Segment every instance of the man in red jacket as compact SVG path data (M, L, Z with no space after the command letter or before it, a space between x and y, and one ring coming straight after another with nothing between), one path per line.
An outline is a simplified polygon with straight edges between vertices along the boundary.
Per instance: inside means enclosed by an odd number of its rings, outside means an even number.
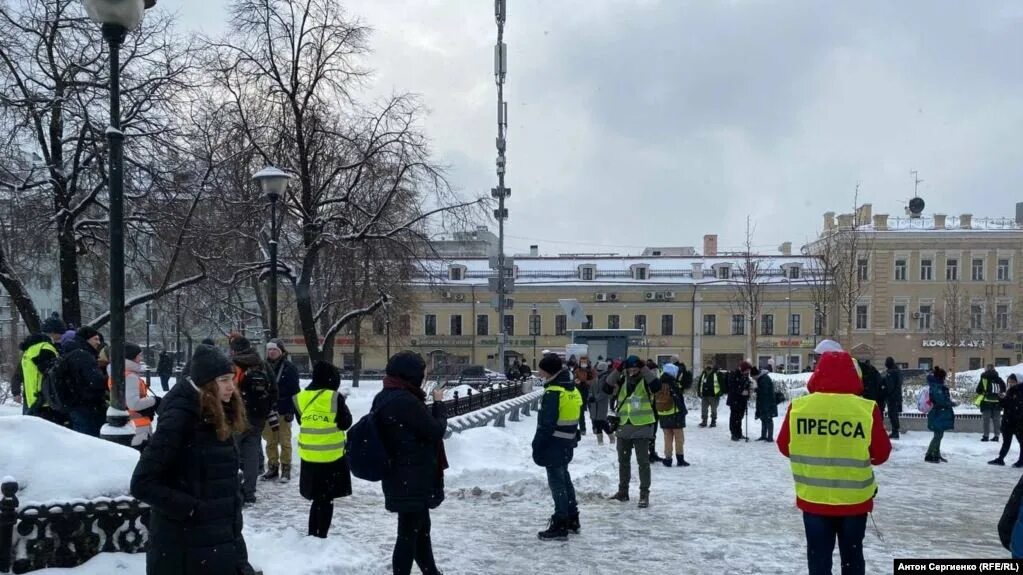
M861 398L863 386L853 358L843 350L823 353L808 384L809 395L794 400L789 407L777 441L780 452L790 459L795 485L797 507L802 510L807 541L807 560L810 575L831 575L832 558L836 537L839 545L843 575L863 575L865 571L862 543L865 535L867 514L872 511L877 489L872 466L884 463L890 456L891 444L883 425L882 415L875 402Z

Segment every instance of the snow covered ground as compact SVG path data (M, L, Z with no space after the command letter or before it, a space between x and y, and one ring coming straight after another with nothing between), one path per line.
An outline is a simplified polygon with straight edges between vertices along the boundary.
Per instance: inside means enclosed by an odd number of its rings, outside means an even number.
M570 468L580 500L583 532L566 543L542 543L535 538L553 510L543 470L531 462L530 447L536 415L502 428L476 428L452 436L446 443L451 467L447 474L447 501L433 513L434 546L440 568L450 574L560 573L594 575L620 573L623 562L630 564L629 572L656 574L784 574L805 572L804 538L800 512L796 509L788 463L773 444L730 442L727 429L727 409L723 405L717 429L699 429L691 412L686 435L686 456L694 465L685 469L654 466L650 510L637 510L638 480L634 469L631 504L610 503L604 499L617 488L617 465L613 446L598 447L592 435L585 437ZM1005 500L1019 477L1018 470L985 465L996 454L997 444L979 442L974 434L948 434L943 450L951 463L937 466L922 462L930 434L908 433L896 445L891 461L877 470L880 489L874 518L885 539L881 541L871 525L865 544L868 573L890 573L893 557L1008 557L997 541L996 524ZM354 480L354 496L337 501L333 530L326 542L305 537L308 503L299 496L297 479L289 484L261 483L258 504L245 511L246 537L253 563L268 575L387 574L397 517L385 511L379 485ZM74 570L50 570L41 572L90 575L144 572L142 556L106 555ZM356 418L366 412L381 383L368 382L349 392L349 404ZM14 474L7 466L23 467L28 461L0 461L0 475ZM758 423L750 417L750 432L756 437ZM78 481L77 474L64 472L69 484ZM976 486L985 486L986 496L974 496ZM119 464L126 476L132 465Z

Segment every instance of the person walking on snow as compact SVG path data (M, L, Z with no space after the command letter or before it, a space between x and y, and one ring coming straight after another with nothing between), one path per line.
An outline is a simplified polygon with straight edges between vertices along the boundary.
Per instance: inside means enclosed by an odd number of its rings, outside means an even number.
M585 419L586 411L585 406L587 405L591 390L592 385L596 382L597 378L596 372L590 364L588 356L584 355L580 357L578 365L573 371L574 384L577 390L580 394L583 402L580 410L579 429L581 435L586 435L586 423Z
M1002 444L997 458L987 463L994 465L1005 466L1004 460L1011 447L1013 437L1015 437L1020 448L1020 455L1013 467L1023 468L1023 387L1018 384L1023 380L1023 376L1015 374L1010 374L1007 379L1008 389L1000 400L1003 411L1000 430L1002 435Z
M886 372L884 376L886 395L885 399L891 431L889 435L890 439L899 439L900 435L900 421L899 417L902 412L903 407L902 402L902 392L903 378L902 373L892 357L887 357L885 361Z
M262 446L262 431L267 424L277 428L279 421L276 412L278 401L278 390L271 375L272 371L260 357L247 338L236 334L230 341L231 359L235 366L235 385L239 390L245 407L249 429L238 437L238 446L244 479L242 490L246 505L256 502L256 484L260 474L259 469L263 459Z
M1001 407L1000 400L1006 392L1006 385L992 364L988 364L980 379L975 391L977 396L976 403L980 409L982 416L982 442L989 442L989 430L991 433L991 441L996 441L1000 429Z
M684 458L684 437L685 419L687 412L678 373L678 367L673 364L666 364L660 379L661 387L654 397L654 406L657 413L658 422L664 435L665 456L661 463L666 467L672 467L672 455L674 451L678 467L686 467L690 465Z
M632 452L635 451L637 463L639 468L640 490L639 508L649 508L649 492L651 484L650 457L650 445L654 439L656 421L652 398L661 389L661 384L657 376L646 367L638 356L631 355L624 362L624 373L616 370L609 375L606 387L607 392L616 397L619 422L617 433L617 445L619 476L619 489L610 499L621 502L629 502L629 488L631 480L631 466Z
M276 408L279 424L275 429L269 421L263 430L262 437L266 444L267 471L261 478L268 481L280 477L281 482L288 482L291 478L292 446L292 423L295 418L295 405L293 399L300 391L298 369L291 363L283 342L279 339L271 339L266 345L266 356L271 375L278 390L278 400Z
M766 370L762 371L753 366L751 374L754 378L756 385L755 416L761 423L761 434L757 441L774 442L774 418L778 416L774 384Z
M927 416L929 430L934 433L925 456L925 461L931 463L943 463L948 461L941 454L941 442L945 432L954 429L955 414L953 409L954 405L951 399L949 389L945 384L946 376L946 371L936 365L927 377L929 396L932 407Z
M750 376L752 366L748 361L743 361L736 372L732 373L729 379L727 404L730 409L729 427L732 441L747 439L743 432L743 423L748 411L748 404L752 387Z
M608 376L610 372L608 362L601 360L596 365L597 380L591 387L587 407L589 411L593 429L598 445L604 445L604 435L607 435L611 444L615 444L615 437L608 421L608 417L611 397L604 389Z
M725 393L727 387L721 373L717 370L713 364L708 363L696 382L696 391L701 400L701 422L698 427L708 427L708 410L710 414L710 427L716 427L717 411L721 396Z
M860 397L863 385L850 355L844 352L824 352L807 386L809 394L791 401L778 437L778 450L789 459L795 484L796 505L802 511L807 545L808 575L831 575L832 557L836 539L839 546L843 575L864 575L863 539L865 535L867 516L872 510L877 488L872 466L883 464L890 456L891 444L884 427L881 412L876 402Z
M170 355L167 351L161 351L158 357L157 368L157 374L161 381L161 387L164 392L169 391L169 383L173 373L174 363Z
M538 364L539 375L545 380L543 396L537 420L537 427L532 443L532 457L535 464L545 468L555 510L546 530L538 532L538 539L545 541L567 541L569 531L578 534L580 529L579 514L575 491L568 468L580 437L577 414L583 406L582 395L576 387L571 374L564 370L561 359L556 354L548 354Z
M336 367L326 362L318 361L313 366L312 381L305 390L300 391L289 399L300 422L298 449L301 462L300 491L302 497L311 502L308 525L308 535L326 539L330 528L334 512L334 499L350 496L352 492L351 475L346 451L346 431L352 426L352 415L346 404L344 396L338 391L340 386L340 375Z

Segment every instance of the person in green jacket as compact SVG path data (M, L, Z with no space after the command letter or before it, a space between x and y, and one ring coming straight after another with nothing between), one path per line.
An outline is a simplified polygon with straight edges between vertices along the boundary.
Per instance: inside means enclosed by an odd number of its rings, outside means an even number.
M14 400L22 404L23 414L37 416L59 424L65 423L66 417L51 408L46 403L41 392L42 382L46 371L59 357L58 345L61 337L67 328L64 322L55 314L43 322L40 333L31 335L21 342L19 348L22 352L21 361L19 365L22 385L20 391L14 393Z

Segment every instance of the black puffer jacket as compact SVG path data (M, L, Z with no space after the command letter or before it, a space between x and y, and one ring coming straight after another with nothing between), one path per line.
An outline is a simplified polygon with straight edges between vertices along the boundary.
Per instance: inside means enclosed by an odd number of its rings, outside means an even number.
M1023 432L1023 385L1017 384L1009 388L1004 397L1000 399L1000 404L1003 410L1001 421L1001 431L1012 433L1016 433Z
M98 351L80 337L77 337L63 346L62 351L62 357L71 378L74 395L75 407L104 408L107 402L107 374L98 366Z
M242 534L242 501L238 474L239 458L233 439L219 440L212 424L201 421L199 392L188 380L171 388L161 402L156 430L138 463L131 480L131 494L152 507L149 529L150 541L147 556L147 575L233 575L254 573L247 559L247 550Z
M239 390L246 408L248 420L253 428L261 432L270 413L278 408L279 393L272 368L267 363L263 361L255 351L251 350L236 354L231 358L239 373L235 376Z
M443 439L447 426L445 405L441 402L433 402L429 407L411 391L387 386L385 379L385 388L374 398L373 409L377 411L377 419L382 440L393 461L394 468L382 481L386 510L397 513L421 511L439 506L443 499L443 468L447 462L440 459L443 449Z

